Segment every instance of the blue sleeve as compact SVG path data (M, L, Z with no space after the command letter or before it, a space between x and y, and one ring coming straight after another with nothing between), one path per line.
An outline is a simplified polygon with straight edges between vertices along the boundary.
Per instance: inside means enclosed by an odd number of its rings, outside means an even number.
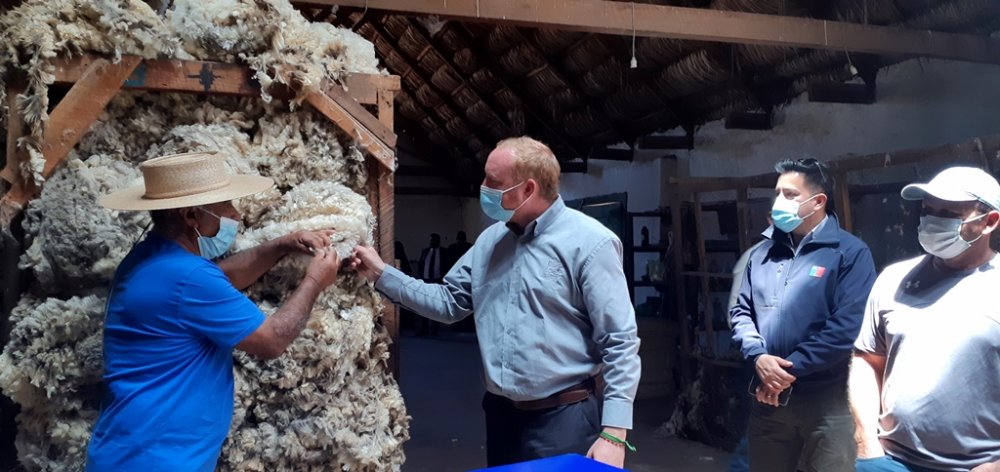
M231 349L263 324L265 316L253 302L233 286L219 267L213 265L201 267L191 272L180 288L179 323L187 329L204 336L219 346Z
M871 253L866 246L855 252L852 258L841 268L834 294L832 311L822 328L808 339L797 346L793 353L785 358L794 364L788 371L794 376L800 377L824 370L850 357L855 342L861 329L866 303L877 275Z
M758 331L753 310L753 303L751 278L754 258L751 254L750 260L746 263L742 278L738 296L734 305L730 310L730 322L733 332L733 340L738 346L745 359L752 361L757 357L767 353L765 341Z

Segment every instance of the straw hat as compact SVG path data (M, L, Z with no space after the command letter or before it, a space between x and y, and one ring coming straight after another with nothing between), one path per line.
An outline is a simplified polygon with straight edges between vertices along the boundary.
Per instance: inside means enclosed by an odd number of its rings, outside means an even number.
M228 201L263 191L273 186L273 180L267 177L244 175L232 175L225 171L223 158L214 152L194 152L153 158L140 164L138 168L142 171L144 184L117 191L101 197L99 202L103 207L116 210L157 210L190 207Z

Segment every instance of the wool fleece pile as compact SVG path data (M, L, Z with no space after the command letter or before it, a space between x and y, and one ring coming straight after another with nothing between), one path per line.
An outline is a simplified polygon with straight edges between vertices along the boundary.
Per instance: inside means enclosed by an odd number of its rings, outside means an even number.
M367 173L362 152L322 116L292 102L272 101L268 95L253 99L121 91L27 208L23 224L26 250L20 262L32 280L11 316L12 332L0 358L0 390L20 405L17 440L18 459L27 471L74 471L82 468L90 432L99 412L102 363L101 334L106 293L117 265L149 227L148 213L107 211L97 204L98 196L136 183L138 163L167 153L214 150L222 155L233 172L271 176L277 184L273 190L236 201L245 225L234 251L298 230L336 229L331 245L344 257L359 243L372 243L375 221L364 195ZM338 283L322 294L302 335L281 358L266 362L235 352L236 393L233 423L219 461L219 471L388 471L401 469L409 419L397 385L387 370L389 336L379 322L381 301L370 285L352 274L342 274ZM4 79L15 73L27 78L27 90L16 101L30 134L21 144L33 158L22 170L41 184L40 153L52 74L44 60L81 53L227 61L248 64L263 85L278 82L292 85L299 98L325 80L337 80L349 72L379 73L372 45L349 31L307 21L285 1L175 0L162 16L137 0L31 0L0 17L0 95ZM285 258L247 292L269 316L297 286L309 261L305 255Z

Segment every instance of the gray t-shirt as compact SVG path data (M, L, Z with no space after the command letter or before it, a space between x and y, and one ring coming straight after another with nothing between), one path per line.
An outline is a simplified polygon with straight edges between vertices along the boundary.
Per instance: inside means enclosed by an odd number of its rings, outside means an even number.
M916 465L943 470L968 470L978 465L1000 459L1000 309L995 296L1000 287L1000 255L977 269L958 273L940 271L933 266L931 256L922 256L887 267L875 282L866 309L864 323L855 346L857 350L886 357L886 369L881 392L882 410L879 423L879 438L887 453Z

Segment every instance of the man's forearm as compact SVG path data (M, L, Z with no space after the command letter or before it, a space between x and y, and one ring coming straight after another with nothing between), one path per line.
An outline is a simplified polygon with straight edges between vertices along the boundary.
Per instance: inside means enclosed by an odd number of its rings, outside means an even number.
M308 321L315 301L321 291L318 284L307 276L292 294L266 322L273 335L272 339L274 343L273 349L278 352L283 352L298 336L304 328Z
M252 248L242 251L222 260L218 264L230 281L239 291L248 287L274 266L280 259L286 255L287 251L283 250L279 238L264 243Z
M879 415L881 411L880 382L880 373L885 368L875 359L871 360L877 365L872 365L865 357L858 355L852 359L849 381L849 396L852 412L855 422L855 439L857 443L858 457L862 458L883 456L884 452L879 442L877 432Z

